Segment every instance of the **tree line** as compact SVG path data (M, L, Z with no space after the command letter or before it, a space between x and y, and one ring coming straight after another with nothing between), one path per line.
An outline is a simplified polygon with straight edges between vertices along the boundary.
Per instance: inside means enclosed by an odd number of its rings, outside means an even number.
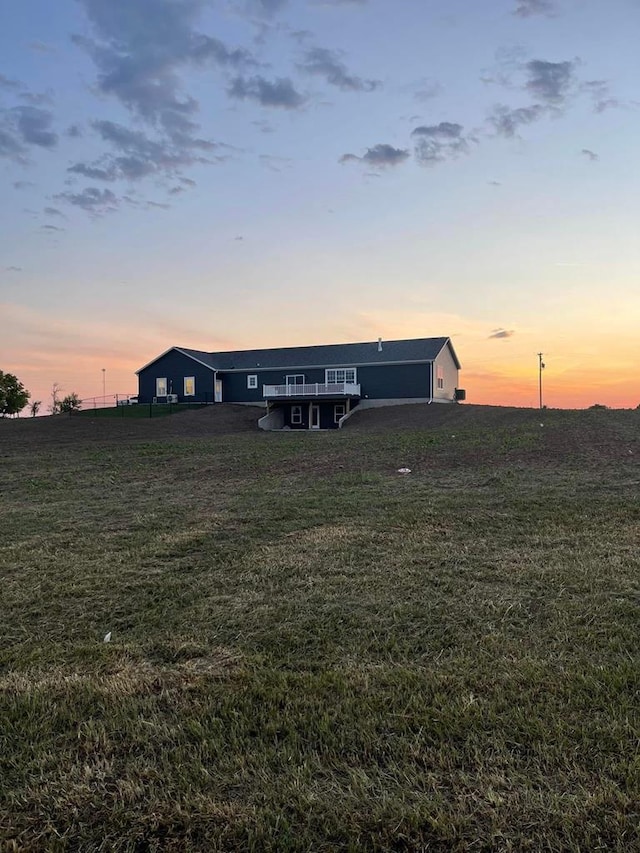
M40 412L42 404L41 400L33 400L29 403L31 395L22 382L13 374L0 370L0 417L6 417L17 416L28 405L29 414L34 417ZM54 382L51 395L51 403L49 407L50 414L70 413L80 410L82 402L77 393L73 392L62 398L60 396L61 390L58 384Z

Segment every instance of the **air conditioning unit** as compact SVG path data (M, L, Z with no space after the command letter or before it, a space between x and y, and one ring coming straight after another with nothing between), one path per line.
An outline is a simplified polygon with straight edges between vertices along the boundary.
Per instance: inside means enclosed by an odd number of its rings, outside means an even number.
M166 399L167 403L177 403L178 401L178 395L176 394L167 394Z
M466 390L464 389L455 389L454 398L455 401L464 401L466 398Z
M158 400L158 398L154 396L152 400L153 404L157 404Z

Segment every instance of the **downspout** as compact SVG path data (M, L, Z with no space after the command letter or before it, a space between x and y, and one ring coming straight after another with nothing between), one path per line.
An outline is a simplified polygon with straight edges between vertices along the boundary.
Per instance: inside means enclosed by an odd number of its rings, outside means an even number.
M433 401L433 390L434 368L434 363L432 360L430 363L430 395L428 401L429 406Z

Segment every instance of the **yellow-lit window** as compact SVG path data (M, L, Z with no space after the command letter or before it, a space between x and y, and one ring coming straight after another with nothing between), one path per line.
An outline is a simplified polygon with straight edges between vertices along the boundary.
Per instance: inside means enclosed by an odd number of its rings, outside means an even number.
M184 396L195 396L195 377L191 376L192 377L184 377Z

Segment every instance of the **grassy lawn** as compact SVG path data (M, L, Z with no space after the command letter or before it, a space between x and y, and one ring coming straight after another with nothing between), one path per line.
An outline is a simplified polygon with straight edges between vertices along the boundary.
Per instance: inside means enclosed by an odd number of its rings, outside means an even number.
M452 406L450 414L395 430L374 428L376 413L357 415L339 433L217 433L211 411L129 423L72 418L44 424L0 423L0 850L51 851L386 851L632 851L640 849L640 412L504 412Z
M109 418L148 418L159 417L204 407L206 404L177 403L173 404L142 404L111 406L103 408L94 408L88 407L73 413L72 417Z

